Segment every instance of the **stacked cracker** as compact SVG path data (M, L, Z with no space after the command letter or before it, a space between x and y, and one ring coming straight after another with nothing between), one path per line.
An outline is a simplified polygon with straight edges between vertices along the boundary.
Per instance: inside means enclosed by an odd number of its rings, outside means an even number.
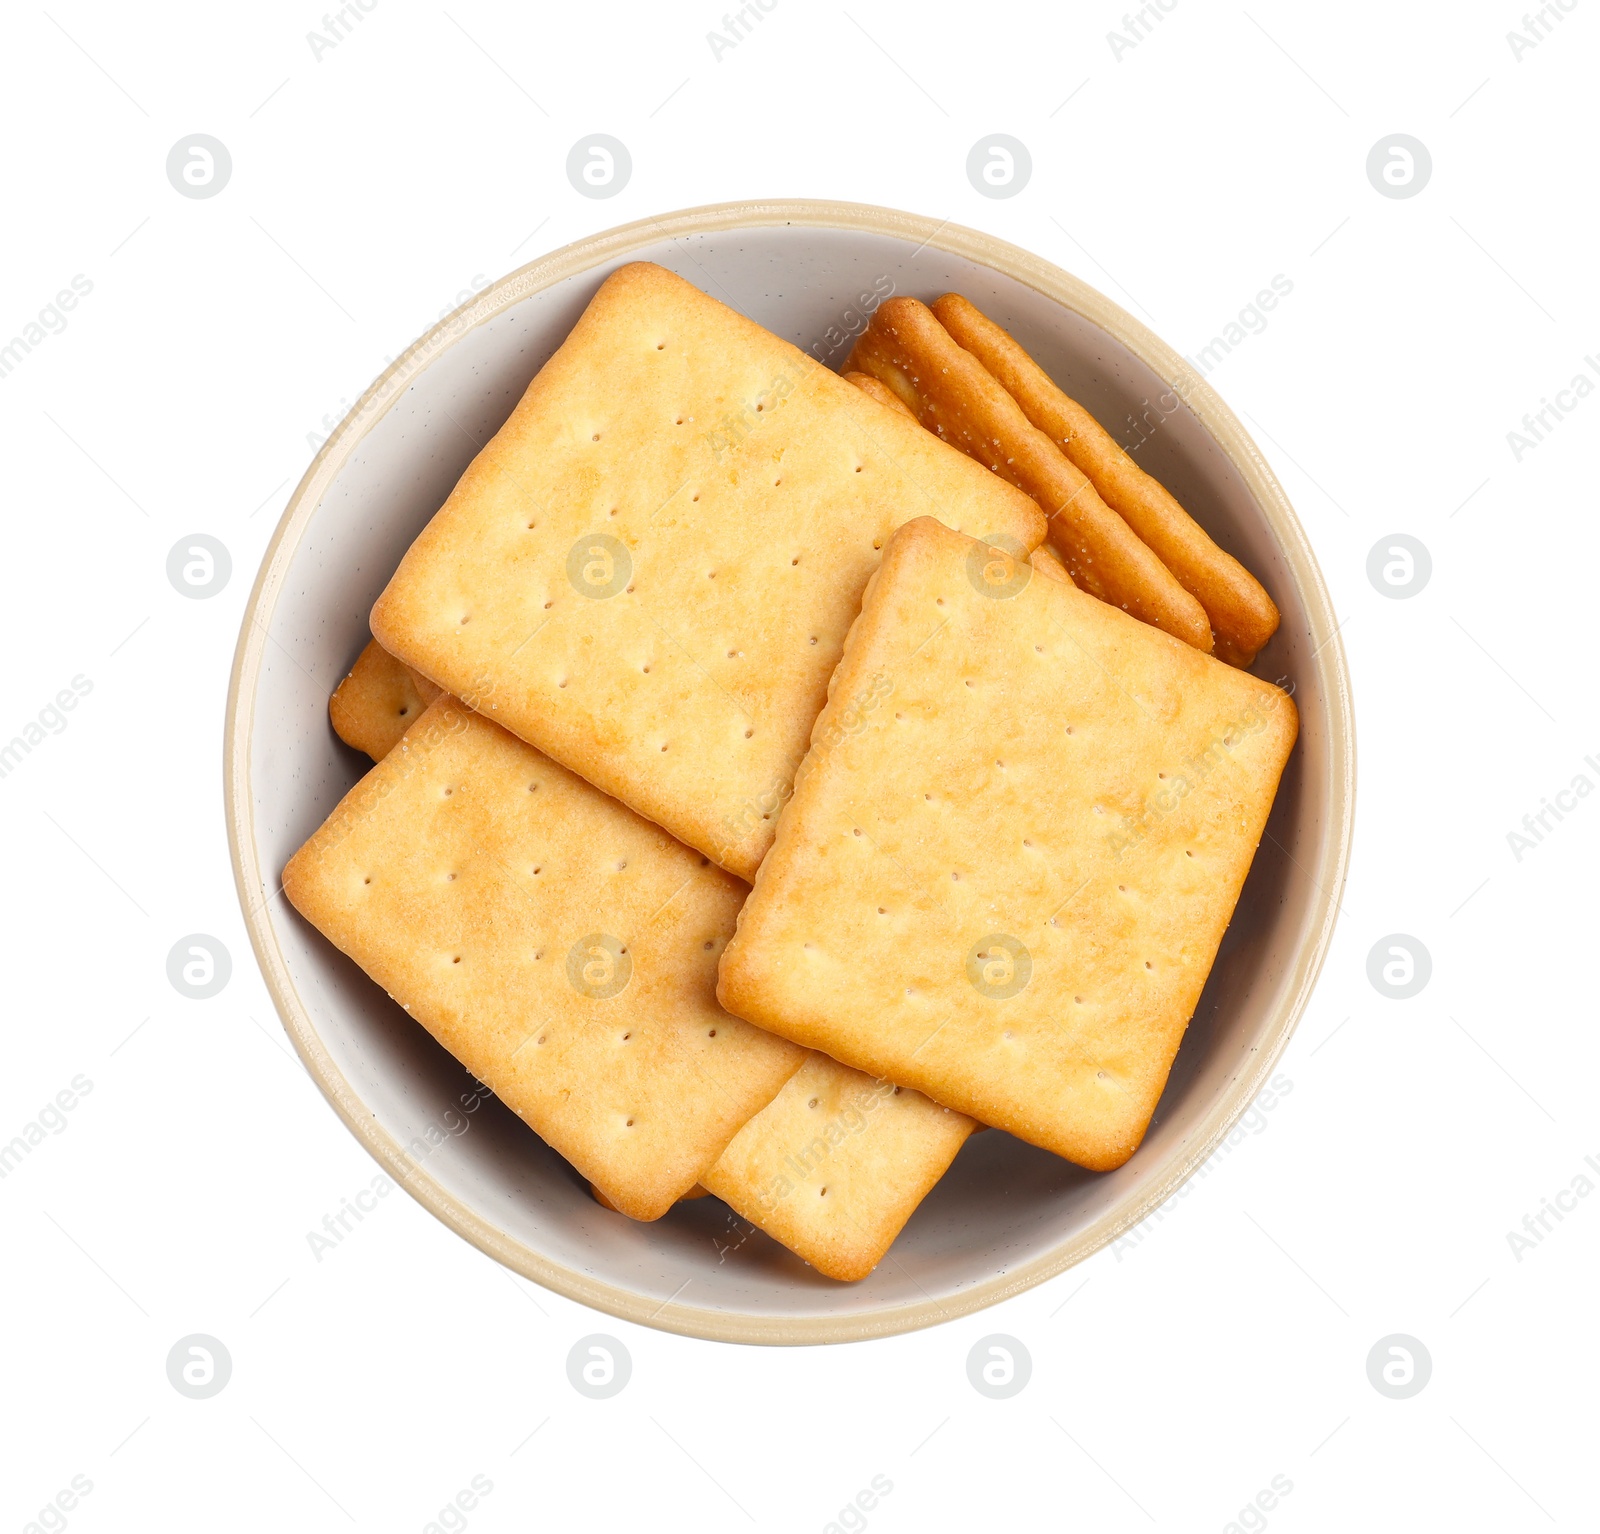
M1076 585L1240 669L1248 667L1279 626L1279 612L1258 581L1215 543L1161 484L1138 467L1089 412L1062 391L1009 335L958 294L946 294L930 308L909 297L893 298L880 307L847 363L851 377L874 381L924 425L1029 494L1050 517L1050 539Z
M389 745L384 737L428 683L372 641L334 695L329 709L341 737L381 761L288 865L284 885L295 907L355 960L542 1137L584 1173L602 1205L641 1220L657 1219L675 1200L712 1193L836 1279L868 1274L974 1127L970 1119L762 1032L720 1010L714 976L747 887L523 742L444 694Z
M375 638L330 705L339 733L379 761L285 870L289 899L627 1215L649 1220L704 1187L833 1278L867 1274L981 1120L1095 1168L1121 1164L1142 1136L1259 840L1296 725L1285 694L1205 655L1213 629L1235 657L1257 638L1218 597L1229 558L1162 509L1169 538L1134 538L1111 496L1154 498L1092 441L1106 489L1067 454L1090 433L1032 383L1012 341L979 317L885 304L857 348L848 382L656 266L616 271L406 557L372 614Z

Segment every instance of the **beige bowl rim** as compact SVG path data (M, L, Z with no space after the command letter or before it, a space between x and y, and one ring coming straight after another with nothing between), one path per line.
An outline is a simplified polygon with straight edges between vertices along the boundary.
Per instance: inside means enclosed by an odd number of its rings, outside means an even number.
M245 610L228 691L224 748L225 807L231 859L250 942L284 1027L310 1075L349 1129L392 1177L446 1225L494 1259L541 1286L621 1319L694 1337L735 1343L816 1344L892 1335L964 1316L1037 1285L1092 1255L1166 1201L1214 1151L1261 1090L1305 1010L1331 941L1349 861L1354 822L1355 742L1349 676L1331 600L1307 537L1273 472L1234 414L1185 359L1105 295L1038 256L977 230L881 207L825 200L777 200L717 204L651 217L583 238L509 273L427 332L369 387L317 454L293 493L269 544ZM1252 1061L1211 1106L1189 1138L1186 1149L1140 1191L1053 1248L954 1295L852 1315L785 1317L738 1313L656 1301L542 1256L463 1203L418 1167L380 1125L335 1064L298 996L272 926L256 849L250 759L256 686L267 642L267 621L313 512L360 442L414 377L470 330L536 292L663 240L783 224L893 236L961 256L1005 274L1080 314L1120 342L1184 399L1243 479L1281 547L1315 630L1323 635L1310 662L1320 681L1330 723L1330 815L1316 869L1310 935L1294 958L1288 986Z

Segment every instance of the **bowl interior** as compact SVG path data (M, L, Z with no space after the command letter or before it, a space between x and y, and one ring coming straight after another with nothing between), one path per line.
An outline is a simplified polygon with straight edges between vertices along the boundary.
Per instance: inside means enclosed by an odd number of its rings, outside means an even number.
M1314 653L1330 626L1286 504L1263 505L1263 472L1246 469L1134 350L1077 309L964 253L906 235L794 223L649 237L545 286L480 303L478 316L435 338L425 361L383 396L363 403L330 452L331 473L313 506L291 507L275 560L282 578L264 581L251 619L267 638L241 673L241 825L261 881L244 878L262 952L274 945L281 962L275 989L291 1030L309 1027L365 1117L368 1145L409 1147L418 1195L450 1222L527 1275L633 1319L709 1336L799 1341L892 1331L958 1313L1088 1253L1172 1186L1246 1104L1304 999L1303 952L1324 942L1328 890L1337 880L1342 713L1334 670ZM1095 1176L996 1131L972 1139L874 1274L855 1286L829 1282L711 1198L680 1205L656 1224L639 1225L597 1207L574 1171L494 1100L468 1112L472 1080L429 1036L274 894L284 863L370 765L331 733L326 700L368 638L367 614L405 549L571 327L605 275L628 258L658 261L836 368L866 316L862 295L963 293L1013 333L1069 392L1086 404L1270 590L1283 612L1282 629L1253 669L1294 683L1302 732L1243 896L1143 1147L1121 1171Z

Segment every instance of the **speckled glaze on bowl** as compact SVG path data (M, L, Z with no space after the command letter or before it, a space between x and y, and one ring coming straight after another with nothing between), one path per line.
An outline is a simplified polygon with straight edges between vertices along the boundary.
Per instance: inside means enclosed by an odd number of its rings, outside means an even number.
M649 219L586 239L513 272L427 334L374 384L318 454L283 514L246 610L230 688L225 763L230 846L246 922L264 976L295 1047L335 1110L391 1176L462 1237L532 1281L622 1318L712 1340L789 1344L861 1339L923 1327L990 1305L1082 1261L1169 1196L1221 1141L1261 1088L1306 1005L1330 939L1349 854L1354 800L1354 739L1347 670L1328 596L1306 537L1276 479L1232 413L1184 360L1108 299L1040 258L975 232L884 209L824 201L728 204ZM927 299L957 289L1009 329L1060 383L1139 453L1140 460L1269 588L1282 610L1283 626L1253 669L1293 684L1302 733L1244 892L1146 1140L1126 1167L1095 1176L997 1131L973 1137L873 1275L854 1286L829 1282L711 1198L682 1204L655 1224L636 1224L599 1208L573 1170L496 1101L462 1112L471 1079L429 1036L294 913L279 893L283 864L369 765L334 737L326 699L366 640L368 611L402 555L612 269L638 258L659 262L836 368L872 304L889 289Z

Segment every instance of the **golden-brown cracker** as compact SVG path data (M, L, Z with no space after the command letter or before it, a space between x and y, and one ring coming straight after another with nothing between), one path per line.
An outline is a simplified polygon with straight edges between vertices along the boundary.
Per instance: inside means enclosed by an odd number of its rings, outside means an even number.
M871 375L860 372L847 372L840 375L871 398L907 416L915 421L917 416L892 390Z
M979 535L1009 535L1031 550L1044 536L1035 505L898 414L884 410L800 351L663 269L639 262L614 273L403 560L371 616L380 643L431 679L735 873L748 877L759 864L881 544L901 521L926 511Z
M438 699L288 863L283 888L298 911L367 972L445 1047L627 1215L654 1219L696 1182L742 1124L767 1104L803 1061L803 1051L723 1013L714 997L715 963L747 891L739 882L452 697Z
M918 1093L901 1093L813 1053L799 1074L807 1081L820 1080L830 1107L820 1122L821 1150L806 1151L791 1122L798 1110L783 1093L754 1118L718 1164L730 1204L831 1277L854 1278L851 1262L865 1261L867 1271L879 1260L911 1212L954 1155L970 1121L931 1104ZM363 740L381 745L394 705L380 688L346 689L346 740L364 750ZM790 1204L783 1202L812 1162L841 1142L844 1148L823 1194L813 1188ZM862 1083L873 1089L860 1109L845 1088ZM603 1191L591 1182L590 1193L602 1207L619 1212ZM708 1189L697 1184L682 1195L684 1201L707 1197ZM407 671L373 643L368 646L400 673ZM891 1177L884 1161L891 1150L896 1167ZM887 1097L892 1098L887 1114L875 1113ZM872 1135L863 1142L858 1131L871 1124ZM807 1107L820 1099L808 1092ZM764 1159L785 1164L766 1168ZM798 1162L790 1154L800 1146Z
M1205 651L1211 648L1211 631L1204 610L1116 513L1104 503L1085 474L1034 424L978 359L957 344L926 305L904 295L884 301L856 343L847 366L873 375L889 386L927 428L1028 493L1050 517L1049 534L1076 586Z
M399 741L405 729L395 729L393 721L415 722L424 708L415 701L418 694L425 694L429 701L439 696L439 689L370 641L353 669L329 702L335 728L344 741L380 761ZM609 1210L620 1212L601 1190L591 1182L589 1189L596 1201ZM707 1197L707 1190L698 1183L682 1195L683 1201Z
M1121 1165L1142 1139L1250 865L1298 726L1289 696L1018 562L1008 580L983 546L920 518L892 538L850 638L812 749L720 967L719 996L729 1011L1097 1170ZM872 685L882 701L847 730L836 726L835 706Z
M347 744L380 761L439 694L441 689L391 655L373 639L364 647L351 670L329 700L330 719L335 732Z
M934 1106L918 1093L900 1091L812 1053L798 1075L818 1087L801 1098L783 1093L752 1119L720 1161L719 1180L731 1205L829 1276L855 1279L874 1266L973 1127L971 1120ZM353 673L363 685L341 684L335 722L343 739L380 759L400 738L388 739L399 691L411 672L373 642L369 644ZM803 1188L806 1173L823 1170L821 1159L842 1146L820 1187ZM590 1193L602 1207L621 1213L600 1187L590 1183ZM709 1189L697 1183L681 1196L686 1201L706 1197ZM434 697L438 689L419 679Z
M706 1189L831 1278L848 1281L865 1277L879 1262L922 1199L943 1174L974 1127L972 1119L939 1106L918 1092L892 1086L814 1052L776 1098L740 1130L718 1161L703 1175Z
M1230 663L1246 668L1279 626L1279 611L1259 582L1235 558L1219 548L1157 479L1143 471L1083 405L1069 397L1009 334L958 293L938 298L931 309L956 342L980 361L1016 401L1030 422L1062 447L1069 459L1088 476L1101 497L1161 559L1181 585L1201 602L1214 631L1214 654Z

